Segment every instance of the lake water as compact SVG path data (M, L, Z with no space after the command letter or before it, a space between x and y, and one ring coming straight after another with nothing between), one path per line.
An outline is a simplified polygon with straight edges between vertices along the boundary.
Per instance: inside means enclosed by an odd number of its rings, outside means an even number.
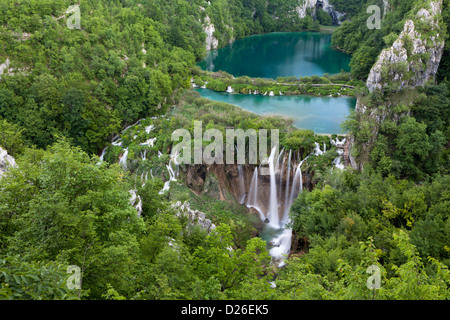
M342 70L349 71L350 56L334 49L330 46L332 34L308 32L295 32L293 33L274 33L250 36L236 41L226 47L215 50L209 51L204 61L198 63L202 69L210 71L225 71L237 77L246 75L252 77L270 78L275 79L281 76L300 76L323 75L324 73L335 74Z
M324 73L335 74L342 70L349 71L350 56L331 48L331 34L306 32L296 33L275 33L252 36L238 40L223 48L210 51L205 60L198 64L201 68L212 71L226 71L235 76L244 76L270 78L274 79L284 76L300 76L323 75ZM294 119L294 126L304 129L310 129L317 133L342 133L340 125L355 107L356 99L349 97L340 97L336 98L328 97L296 96L277 96L247 95L216 92L206 89L196 89L203 97L236 105L244 109L260 115L281 115L288 116Z
M341 133L340 123L345 120L347 116L355 107L356 99L348 97L341 97L337 98L327 97L295 96L273 96L233 94L229 93L217 92L207 89L203 89L197 88L196 91L206 98L231 104L236 105L244 109L260 115L281 115L288 116L294 119L294 127L313 130L316 133L324 133L328 134L337 133Z

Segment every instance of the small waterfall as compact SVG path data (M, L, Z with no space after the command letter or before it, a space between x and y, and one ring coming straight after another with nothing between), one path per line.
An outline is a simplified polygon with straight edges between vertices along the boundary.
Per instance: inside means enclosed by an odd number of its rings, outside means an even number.
M284 215L288 215L287 214L289 210L289 206L287 205L289 197L290 182L291 168L291 161L292 151L290 148L288 160L287 178L286 187L285 198L284 202L285 206Z
M276 174L275 169L275 164L274 162L276 147L274 147L271 152L269 159L270 184L270 197L269 208L267 216L269 220L269 223L272 227L277 229L280 228L279 221L278 205L277 188L275 174Z
M176 178L175 172L172 167L173 159L173 155L169 161L169 164L167 165L166 166L167 169L169 174L169 180L164 183L164 186L163 189L158 193L162 195L163 194L170 189L170 182L173 181L177 181ZM175 159L174 163L178 166L178 165Z
M301 170L301 163L300 162L296 169L293 180L292 187L289 199L289 201L286 205L290 208L294 201L295 196L297 195L300 190L302 186L300 186L302 183L301 179L302 175ZM297 189L297 185L299 186Z
M265 216L261 209L259 208L258 203L258 180L259 178L258 173L258 169L256 166L252 177L252 178L249 191L248 193L246 206L249 208L253 208L257 210L260 215L261 222L265 220Z
M138 217L140 217L143 210L142 208L143 206L142 200L140 196L138 194L138 201L139 199L138 203L135 208L136 208Z
M318 142L315 142L316 147L314 151L314 153L317 157L317 155L321 155L325 152L321 151L320 146Z
M333 161L333 163L337 169L343 170L345 167L345 165L341 163L342 159L341 158L344 152L343 150L339 149L337 151L338 155L339 154L337 158Z
M234 89L230 86L228 86L226 92L229 93L234 93Z
M270 249L269 254L273 257L277 259L283 258L283 257L288 256L289 253L291 249L292 235L292 229L286 227L280 235L271 241L271 243L274 247ZM279 262L278 267L283 267L285 264L284 258L281 262Z
M132 206L136 208L138 217L139 216L141 216L143 203L141 198L138 194L137 196L136 190L129 190L131 197L129 203ZM137 205L135 205L137 199L138 200L139 200Z
M278 165L278 169L279 167L280 160L282 157L283 161L282 159L281 169L279 169L279 183L278 183L280 190L280 198L281 198L281 194L282 180L285 164L286 157L284 156L285 152L283 148L279 156ZM279 199L281 200L283 199Z
M147 150L148 149L144 149L143 153L142 151L141 153L141 157L144 162L146 160Z
M330 141L332 145L339 146L344 146L345 142L346 142L346 138L343 138L343 139L341 142L337 136L336 139L337 140L333 140L331 139Z
M240 204L244 204L245 196L245 184L243 170L241 163L240 165L239 163L238 168L239 182L239 186L240 190L239 191L241 196L240 197Z
M322 9L328 13L331 17L332 19L332 23L335 25L340 25L341 23L340 19L339 18L344 15L344 14L335 10L331 4L329 4L329 0L322 0Z
M125 170L127 170L127 162L128 152L128 148L126 148L123 155L122 156L119 162L120 166Z
M246 206L255 206L257 205L258 195L258 169L256 166L252 177L252 178L249 191L248 194Z
M107 149L107 147L105 147L102 151L100 158L100 161L103 162L104 161L104 157L106 153Z

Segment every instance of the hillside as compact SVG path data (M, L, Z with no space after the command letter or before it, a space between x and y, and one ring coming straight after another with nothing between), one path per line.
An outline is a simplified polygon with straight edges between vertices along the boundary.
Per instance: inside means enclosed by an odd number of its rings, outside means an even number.
M449 116L450 106L448 32L450 11L449 0L248 0L80 0L2 0L0 14L0 299L25 300L83 299L88 300L402 300L448 300L450 280ZM273 80L236 77L223 73L206 73L196 66L207 50L222 47L249 35L272 32L318 31L333 24L332 46L352 55L351 73ZM203 98L190 88L206 85L218 91L276 91L280 94L356 95L356 110L343 125L349 134L328 136L293 127L293 119L276 116L259 116L235 106ZM267 150L269 175L260 174L264 163L223 164L213 163L179 164L172 135L175 129L194 137L196 121L204 122L200 134L212 129L224 136L229 127L260 133L278 128L281 150ZM280 235L264 227L272 222L262 213L273 208L287 220ZM378 5L382 10L381 29L367 29L367 5ZM370 274L379 275L379 286L367 286ZM211 150L211 146L201 140L199 150ZM238 147L233 137L230 154ZM272 147L272 135L266 143Z

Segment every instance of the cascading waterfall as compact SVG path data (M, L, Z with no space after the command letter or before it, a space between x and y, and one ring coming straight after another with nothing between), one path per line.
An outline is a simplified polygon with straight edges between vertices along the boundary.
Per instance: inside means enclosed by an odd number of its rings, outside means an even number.
M340 17L344 15L344 14L333 9L335 8L330 4L329 5L329 0L322 0L323 7L321 8L325 11L330 15L332 19L332 23L335 25L339 25L341 24Z
M258 171L258 167L255 167L250 186L247 198L247 201L246 206L249 208L253 208L259 212L261 221L265 221L265 216L264 214L258 205L258 178L259 180Z
M285 165L285 159L286 159L284 155L285 152L284 149L283 149L280 154L278 159L278 167L279 165L280 160L282 157L282 161L281 170L279 170L279 183L278 183L281 188L282 183L282 179ZM280 191L280 198L281 196L281 189Z
M320 146L321 145L317 142L315 142L316 149L315 147L314 154L317 155L321 155L325 152L321 151Z
M286 185L285 202L284 200L285 205L284 216L286 216L287 215L289 210L289 206L287 205L289 197L290 178L291 172L291 162L292 150L289 151L288 163L287 180Z
M169 180L164 183L164 186L163 189L158 193L162 195L163 194L170 189L170 182L173 181L177 181L176 176L178 175L179 171L179 164L177 160L179 153L175 153L177 154L172 154L170 158L169 163L166 167L168 171L169 175ZM177 172L176 174L172 167L172 164L175 164L177 168Z
M124 152L119 162L120 166L125 170L127 170L127 163L128 153L128 149L127 147L124 151Z
M252 177L252 178L249 191L248 194L246 206L255 206L257 203L258 175L258 169L256 166Z
M241 195L240 200L240 204L244 204L245 198L245 184L243 170L241 163L240 165L239 163L238 168L239 182L239 186L240 190L239 190Z
M294 202L299 193L303 192L303 182L302 165L311 155L318 156L322 155L327 151L326 143L323 143L323 152L318 142L315 142L315 148L313 152L304 159L300 161L300 153L294 154L290 149L289 154L283 149L275 160L275 148L273 148L269 157L270 193L268 199L261 199L258 192L259 172L257 166L254 171L247 196L247 207L256 209L260 214L261 220L267 222L266 230L270 236L269 246L271 246L270 255L280 268L285 264L285 258L288 256L291 249L292 233L292 229L286 226L290 224L289 214L290 208ZM336 140L331 142L334 145L342 147L343 141ZM265 204L268 211L264 214L259 206ZM335 166L340 168L340 158L335 161ZM339 156L344 152L338 149ZM283 185L283 177L285 177L285 185ZM283 213L279 210L284 207ZM272 235L275 231L275 236Z
M275 169L275 164L274 162L276 147L274 147L271 152L269 159L270 184L270 198L268 214L269 223L272 227L277 229L280 228L279 221L278 205L277 188L276 180L275 175L276 174Z

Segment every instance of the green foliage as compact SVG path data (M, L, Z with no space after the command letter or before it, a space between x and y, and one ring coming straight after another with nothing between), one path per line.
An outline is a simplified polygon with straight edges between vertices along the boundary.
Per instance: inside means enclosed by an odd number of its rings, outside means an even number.
M18 256L9 256L5 257L0 257L0 300L60 300L77 299L76 292L67 288L67 278L69 277L64 266L55 262L26 262Z
M282 95L300 95L331 96L336 97L341 95L354 96L359 92L364 85L364 83L351 77L352 74L342 71L338 74L331 75L325 74L322 76L306 76L298 78L294 77L279 77L275 80L271 79L257 78L251 78L246 76L235 78L223 72L210 72L201 70L197 67L192 69L194 83L200 87L206 84L206 88L220 92L225 92L230 85L233 88L235 93L248 94L257 92L261 94L272 92L275 96Z
M5 120L0 120L0 147L6 149L11 156L15 156L23 151L24 147L24 142L22 136L23 129L20 129L19 126L9 123Z
M235 290L245 282L257 280L263 273L263 267L269 263L270 257L267 252L265 242L259 238L252 238L247 244L245 250L235 249L233 247L231 231L229 227L225 225L221 225L214 230L206 239L205 246L197 248L193 255L193 263L195 272L203 279L207 279L216 278L221 287L221 291L231 291Z
M383 2L378 0L362 1L355 0L351 1L335 0L333 1L337 6L337 10L342 7L353 16L351 20L344 22L341 27L334 32L332 38L332 45L346 52L353 54L351 62L351 71L353 76L359 79L366 79L371 68L382 49L388 46L403 29L404 21L406 16L415 6L417 1L414 0L394 1L389 2L389 7L395 9L387 11L386 15L382 18L382 29L369 29L366 22L370 15L366 10L369 5L377 5L383 9Z
M333 22L331 17L330 14L329 14L323 10L317 10L316 13L316 17L318 22L322 25L328 26L332 25L332 21Z

